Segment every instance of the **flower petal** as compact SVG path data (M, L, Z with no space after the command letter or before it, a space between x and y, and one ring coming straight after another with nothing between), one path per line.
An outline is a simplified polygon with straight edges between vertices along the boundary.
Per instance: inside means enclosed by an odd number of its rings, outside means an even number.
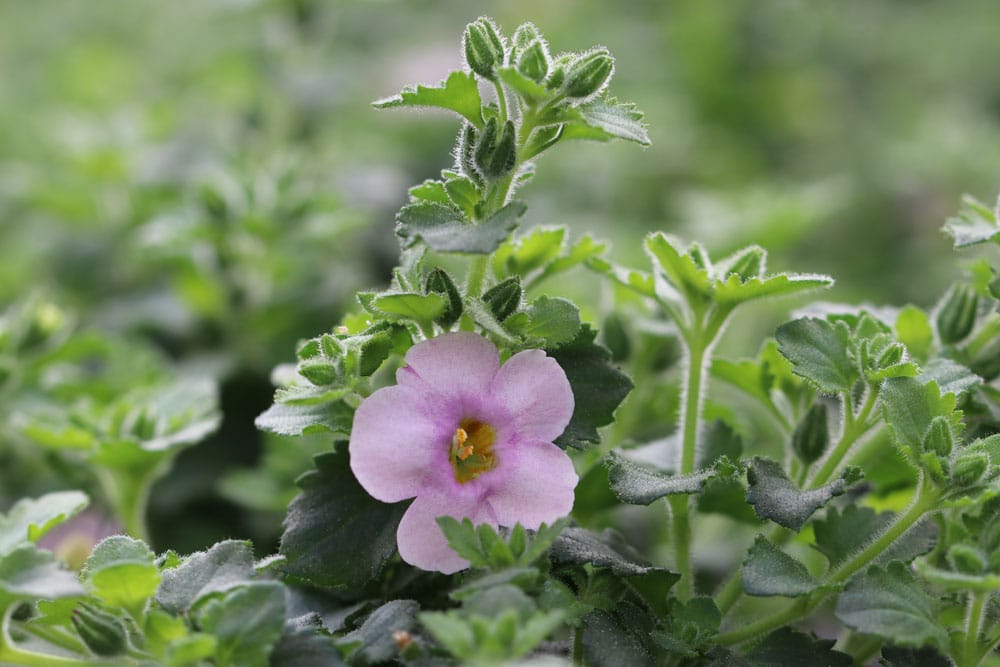
M434 420L434 415L420 394L408 387L393 386L380 389L363 401L355 413L349 447L351 469L361 485L370 495L384 502L396 502L416 495L425 489L427 484L439 471L450 472L447 457L447 449L451 434L451 421Z
M544 350L524 350L511 357L500 369L492 382L492 397L507 409L517 430L522 436L551 442L564 431L573 413L574 399L571 387L564 371L553 358L546 356Z
M474 495L431 494L418 496L404 514L397 530L397 544L401 558L408 563L424 570L441 572L450 574L469 567L469 562L460 557L449 545L436 519L441 516L452 516L459 520L468 516L475 524L486 523L497 525L486 514L486 509Z
M406 366L397 371L397 383L422 390L429 389L444 396L457 398L476 397L486 392L499 367L499 354L495 346L483 337L471 332L457 332L442 335L420 343L410 348L405 356Z
M578 480L571 459L563 450L549 442L530 441L520 443L500 464L505 467L502 476L484 497L485 503L490 506L499 525L511 527L519 522L529 529L537 529L542 522L550 524L556 520L569 514L574 504L574 490Z

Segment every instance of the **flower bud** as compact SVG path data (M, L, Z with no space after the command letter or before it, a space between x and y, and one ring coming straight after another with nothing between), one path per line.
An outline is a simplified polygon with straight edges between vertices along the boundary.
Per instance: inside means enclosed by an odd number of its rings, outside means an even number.
M792 444L793 450L800 460L807 464L814 462L822 456L829 443L829 434L827 412L827 407L825 403L819 401L814 403L796 427L792 436Z
M513 122L507 120L501 129L496 118L490 118L479 137L474 153L475 166L479 173L487 180L497 180L509 174L516 164L516 134Z
M942 343L949 344L957 343L969 335L975 323L979 299L979 295L971 285L963 283L956 283L948 291L937 314L937 326Z
M727 274L737 274L742 281L760 277L763 271L766 257L766 252L760 247L752 246L743 250L740 255L734 258L727 270Z
M497 320L501 322L516 311L520 304L523 294L519 278L515 277L503 281L488 290L482 295L482 299Z
M517 57L516 64L517 71L524 76L537 82L542 82L548 74L549 66L549 57L544 43L540 40L536 39L529 44L521 51Z
M902 361L904 354L904 349L901 343L892 343L881 352L876 360L876 368L887 368L896 365Z
M575 57L573 53L562 54L562 55L555 59L550 68L549 74L545 84L546 88L553 91L559 89L565 81L567 68L571 65Z
M475 152L479 134L475 126L470 123L465 123L460 133L458 144L456 150L456 160L461 171L478 185L482 186L482 178L475 165Z
M614 67L614 59L606 49L600 48L584 54L571 63L567 69L562 88L565 95L572 98L587 98L600 92L609 81L613 73Z
M542 39L542 36L535 25L529 22L520 25L515 31L512 38L512 53L518 53L524 49L533 41Z
M125 654L128 647L127 631L122 619L94 605L82 602L73 612L71 618L72 623L80 637L86 645L95 655L107 657Z
M298 372L310 382L315 385L321 386L332 384L337 380L338 374L336 366L329 360L322 358L310 358L300 362L298 368Z
M449 328L461 315L463 311L462 297L449 274L441 268L435 268L428 275L425 282L425 293L437 293L443 295L447 301L446 309L435 321L445 328Z
M990 461L988 455L983 452L967 452L958 457L955 461L952 476L955 485L959 487L964 487L971 486L979 482L986 472L989 466Z
M987 568L987 561L985 555L978 549L970 545L964 544L954 544L948 550L946 556L948 562L952 569L963 574L976 575L983 574Z
M463 43L466 60L471 70L477 74L489 80L495 80L495 68L503 64L505 51L504 45L496 26L489 18L481 17L467 25L463 38Z
M923 439L922 448L925 452L932 452L938 456L947 457L952 451L954 444L952 429L946 417L938 416L933 418L929 427Z

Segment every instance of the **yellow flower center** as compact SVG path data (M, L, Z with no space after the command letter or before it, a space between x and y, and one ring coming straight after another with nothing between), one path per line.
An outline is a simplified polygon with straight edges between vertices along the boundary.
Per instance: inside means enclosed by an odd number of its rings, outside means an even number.
M455 475L456 481L463 484L479 477L482 473L493 469L496 465L496 459L493 449L495 434L494 429L489 425L474 419L464 419L457 428L452 438L450 449L450 458Z

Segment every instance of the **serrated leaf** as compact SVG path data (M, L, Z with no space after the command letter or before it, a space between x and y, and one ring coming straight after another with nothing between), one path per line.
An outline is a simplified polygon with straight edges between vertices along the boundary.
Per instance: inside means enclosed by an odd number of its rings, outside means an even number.
M531 338L542 339L546 347L557 347L573 340L577 335L581 326L579 311L578 307L569 300L559 297L549 297L543 295L534 300L526 311L529 321L518 331L523 335Z
M938 386L941 394L952 393L959 397L974 386L981 384L984 380L964 366L944 357L940 357L932 360L922 367L916 378L922 385L934 380Z
M272 650L269 657L270 667L340 667L344 664L341 659L340 652L334 647L332 639L318 628L308 627L302 627L290 630L287 628Z
M460 209L466 218L473 219L476 215L476 208L480 201L480 193L476 186L469 178L463 177L449 178L444 184L444 188L450 202Z
M955 395L949 393L942 396L936 383L932 381L925 384L915 378L891 378L883 384L880 394L884 417L888 427L897 443L915 453L920 452L924 438L934 417L941 416L948 418L952 423L952 431L957 431L959 415L954 413Z
M433 292L428 294L410 293L391 293L378 295L373 299L372 304L377 310L392 317L428 322L435 320L443 314L448 304L444 296Z
M796 597L808 594L820 588L821 584L811 576L803 564L772 544L763 535L758 535L742 564L741 574L744 590L750 596L773 596Z
M7 603L20 600L51 600L64 597L83 595L85 591L79 582L75 573L67 570L61 562L57 561L51 552L38 550L33 544L21 544L0 556L0 608L6 608Z
M255 573L253 552L249 542L233 540L227 540L216 544L206 551L192 554L184 559L180 565L163 571L160 585L156 595L157 602L165 609L174 613L183 613L196 606L204 599L213 594L227 591L250 581Z
M103 539L94 549L87 561L81 575L95 596L109 606L126 608L137 618L146 607L147 600L155 594L162 577L154 562L154 554L144 542L120 534Z
M531 104L535 104L552 96L552 93L541 84L519 73L516 68L508 66L496 68L497 73L502 81L509 86L521 97Z
M617 266L599 257L592 257L585 262L590 268L604 275L620 285L634 291L642 296L652 298L656 298L655 282L651 274L641 271Z
M340 400L311 404L288 404L276 403L256 418L254 424L258 429L282 435L297 436L320 432L329 432L346 435L350 433L351 424L355 410Z
M460 521L454 517L446 516L440 516L436 521L446 538L450 547L460 556L469 562L472 568L484 568L489 566L488 555L483 552L481 543L475 527L469 518L464 518Z
M601 141L608 141L616 138L635 142L648 147L651 142L643 120L644 114L632 103L621 103L612 97L593 101L577 106L567 114L574 122L567 123L563 132L563 139L585 139Z
M798 531L815 511L837 496L842 494L847 486L844 479L838 479L816 489L800 490L791 481L777 462L759 457L755 457L747 463L747 477L748 481L747 500L754 508L760 518L772 521L787 528Z
M646 238L644 247L647 254L658 269L654 274L658 277L665 278L670 285L662 285L662 281L657 281L655 285L658 297L662 300L674 300L672 293L678 290L686 293L688 302L706 298L711 295L713 286L710 273L711 267L703 264L701 260L707 258L700 246L693 244L685 249L680 241L661 232L655 232Z
M473 222L465 219L457 209L430 202L421 202L403 207L397 215L397 233L403 240L404 247L411 247L420 239L430 248L437 251L476 254L489 254L498 248L509 236L526 210L526 206L523 202L512 201L483 222Z
M552 349L546 349L547 354L556 360L566 374L574 394L574 411L568 426L555 442L558 446L582 448L588 443L596 443L601 441L597 428L611 423L614 419L614 412L634 385L627 376L612 365L610 352L602 346L595 343L596 332L587 325L582 325L573 341Z
M859 377L857 368L848 355L849 328L844 324L816 318L801 318L779 326L775 334L782 355L791 362L794 373L812 383L821 391L832 394L850 391Z
M721 304L738 304L756 299L789 295L811 290L829 288L835 283L829 276L810 274L778 274L762 278L754 277L744 281L737 275L731 274L723 281L716 281L714 288L714 300Z
M396 549L396 529L408 503L384 504L369 496L358 483L350 469L346 445L338 451L315 457L316 469L303 476L298 483L303 490L291 503L285 520L280 552L286 559L283 568L290 579L338 590L338 595L349 596L359 594L362 587L377 575Z
M1000 228L995 211L980 202L970 195L963 195L962 200L962 208L957 216L948 219L944 226L944 231L952 237L955 248L961 248L992 241L1000 241Z
M38 540L54 527L81 511L90 502L86 494L78 491L66 491L46 494L36 499L21 499L5 514L0 516L0 555L7 553L21 545Z
M694 494L700 492L708 480L717 476L720 472L714 468L707 468L688 475L676 475L634 462L617 452L611 452L605 459L610 487L620 501L632 504L647 505L658 499L668 495L683 494Z
M566 236L566 227L549 228L545 227L535 227L522 236L503 245L494 256L494 266L505 274L517 274L523 278L533 271L541 268L549 263L559 256Z
M791 665L812 665L828 667L848 667L854 663L853 658L849 654L834 650L835 640L820 639L785 627L773 632L745 656L747 667L769 667Z
M449 74L448 78L437 86L431 87L421 85L405 88L399 94L372 102L373 106L380 109L400 107L435 107L454 111L464 117L477 127L482 127L481 107L482 103L475 76L471 73L462 71L454 71Z
M886 568L874 567L851 580L839 597L836 613L837 618L848 627L863 633L879 636L896 645L915 648L928 644L943 648L948 648L948 634L938 623L938 601L926 593L906 566L898 562L892 562Z
M279 582L263 581L242 586L227 593L220 599L209 600L198 614L198 624L202 630L213 635L217 642L215 650L215 664L221 667L268 667L271 649L281 636L285 623L285 597L284 588Z
M451 201L445 188L445 184L441 181L437 180L425 180L424 182L416 186L411 187L408 192L411 198L433 202L445 205L449 205Z
M588 564L598 568L608 568L617 576L636 576L665 571L664 569L653 565L639 556L632 548L628 546L616 531L608 529L599 534L578 527L571 527L563 530L561 534L553 543L550 550L550 557L557 562L583 565Z

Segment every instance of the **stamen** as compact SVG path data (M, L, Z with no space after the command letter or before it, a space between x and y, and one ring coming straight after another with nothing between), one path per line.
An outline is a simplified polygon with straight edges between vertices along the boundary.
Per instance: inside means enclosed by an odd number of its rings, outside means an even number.
M493 469L496 465L496 459L493 449L495 430L487 424L473 419L464 419L456 429L451 441L450 456L456 480L463 484L477 478L483 473Z
M467 445L461 448L460 448L457 455L460 460L465 461L474 451L474 447L471 445Z

